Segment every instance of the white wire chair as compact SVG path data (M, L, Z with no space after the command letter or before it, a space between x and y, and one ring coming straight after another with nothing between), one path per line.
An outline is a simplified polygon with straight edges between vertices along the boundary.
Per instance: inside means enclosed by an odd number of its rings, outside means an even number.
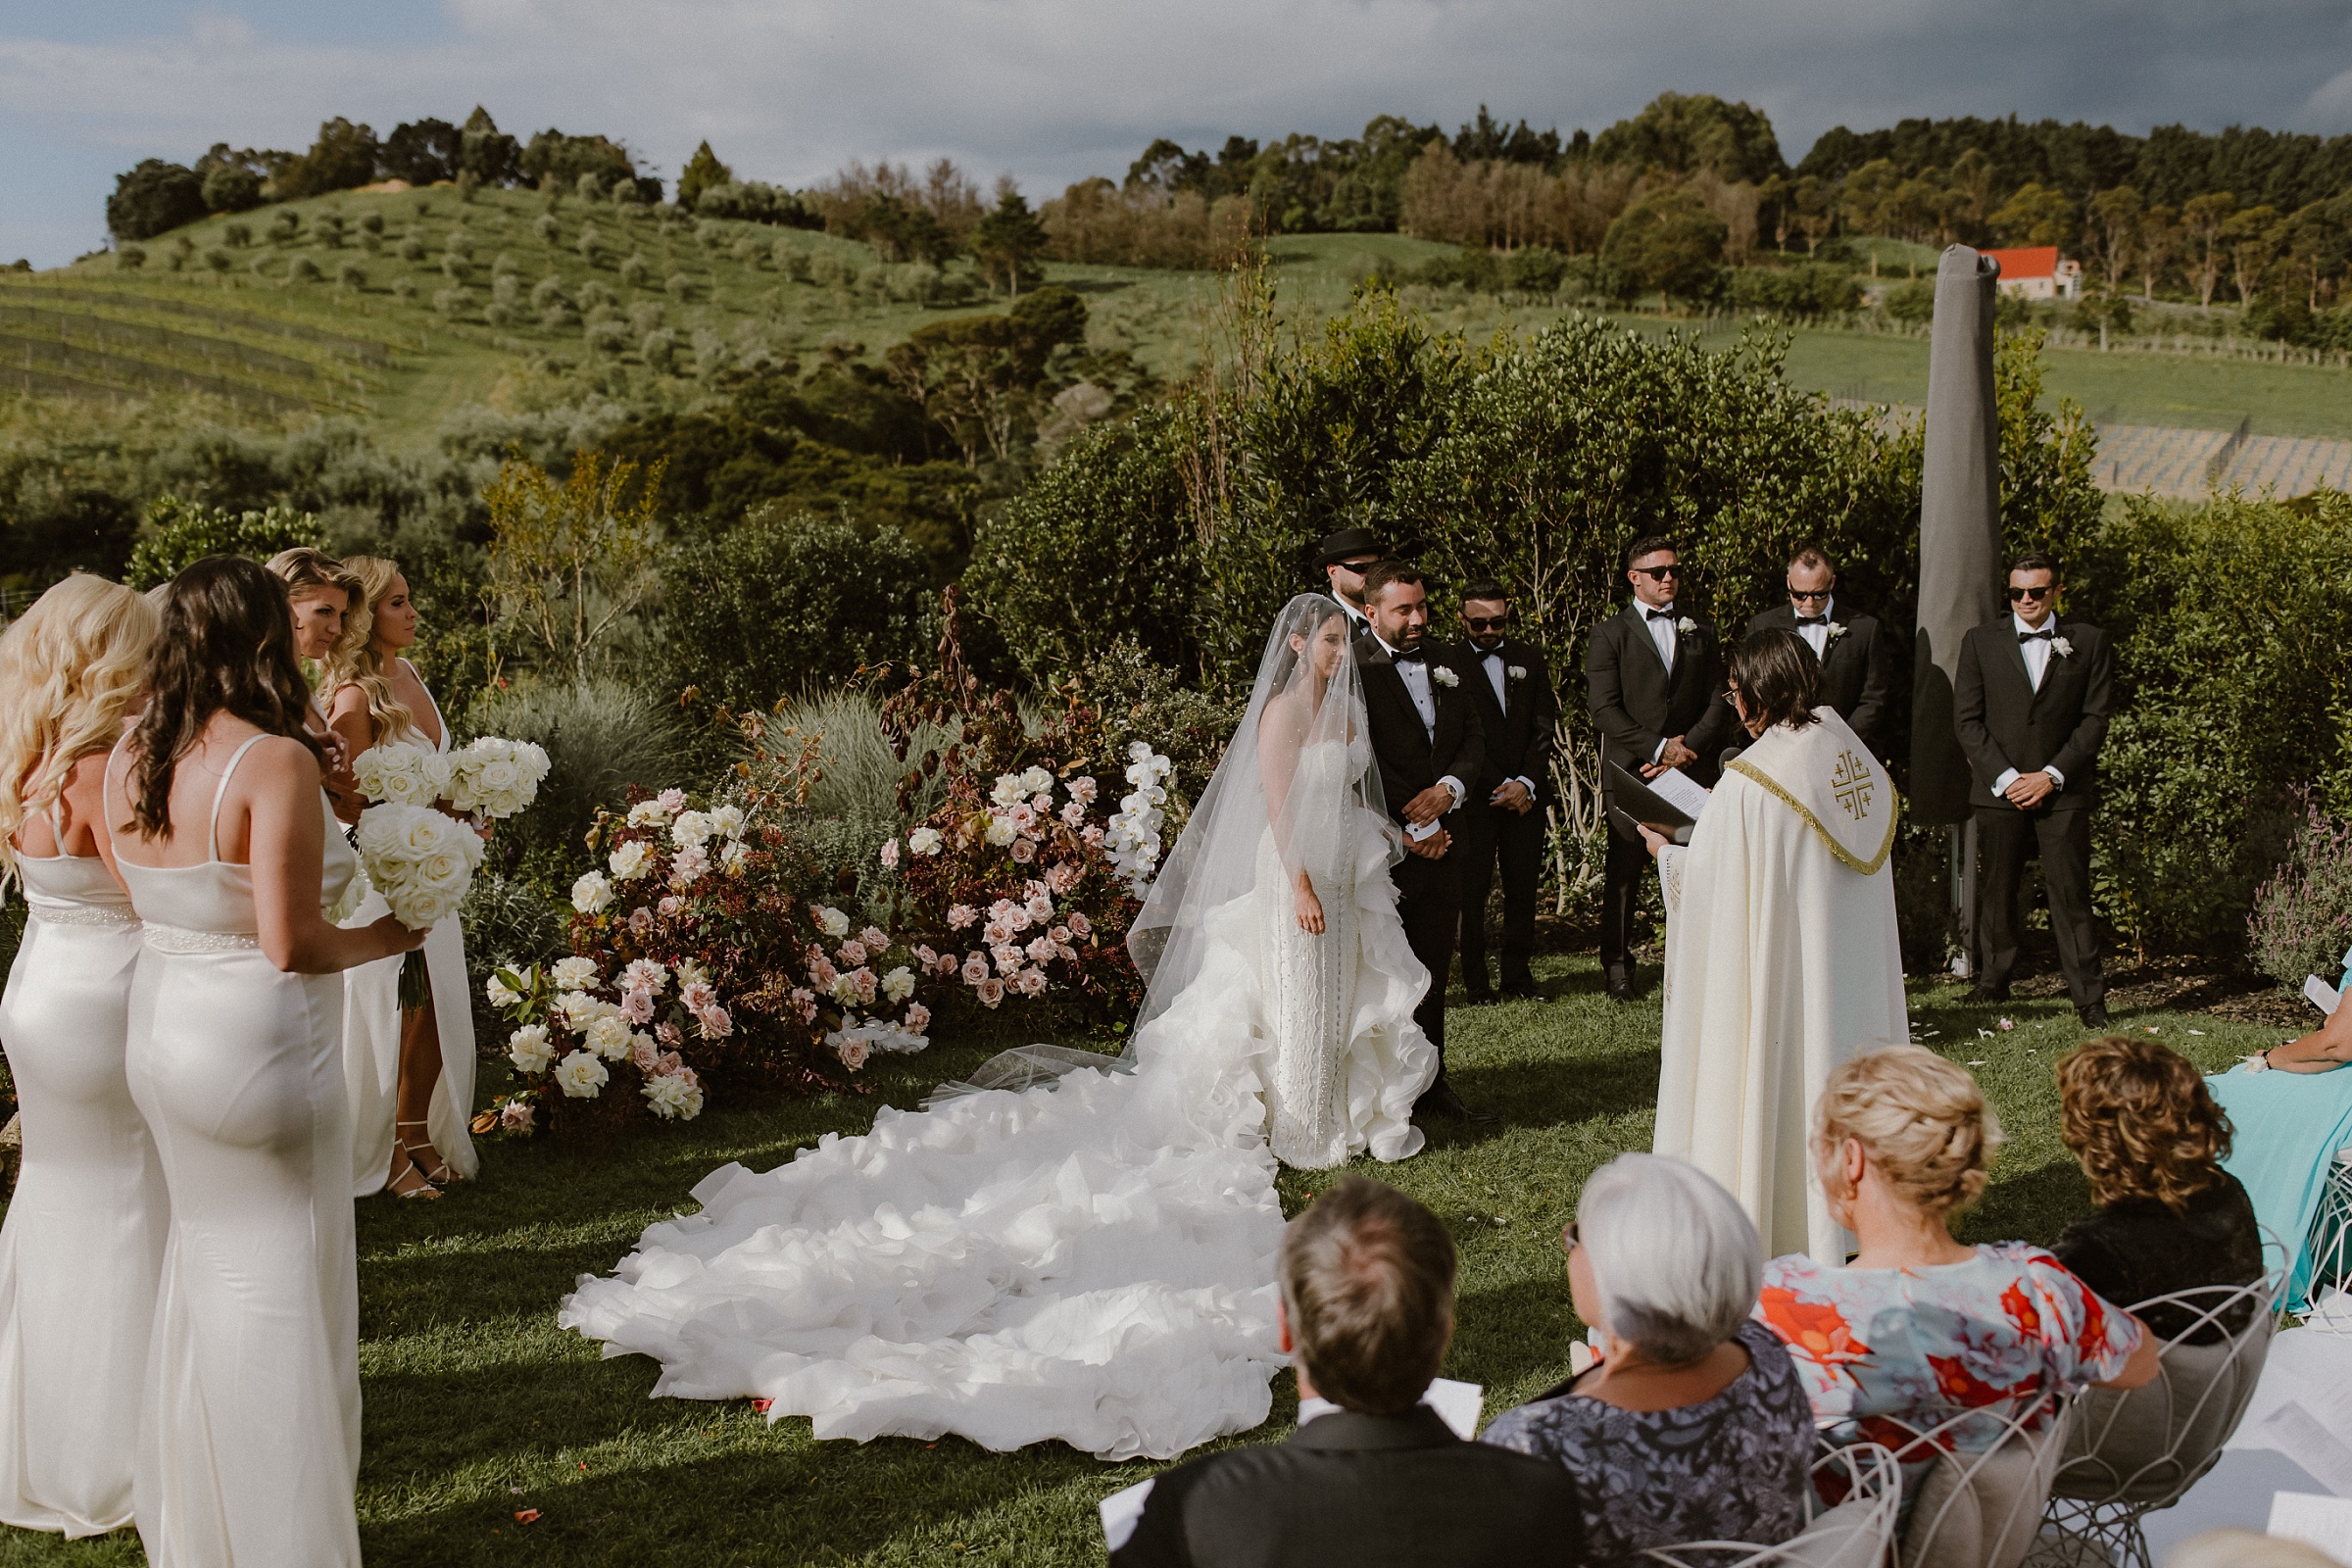
M1890 1447L1904 1470L1909 1497L1893 1559L1902 1568L2020 1568L2034 1541L2073 1412L2074 1394L2053 1389L2037 1395L1981 1406L1923 1410L1910 1417L1875 1416L1867 1422L1869 1437Z
M2173 1332L2162 1350L2158 1378L2136 1390L2088 1389L2079 1396L2032 1560L2039 1568L2146 1568L2150 1558L2142 1527L2147 1514L2171 1506L2216 1464L2255 1392L2278 1322L2284 1270L2275 1269L2251 1284L2195 1288L2155 1298L2130 1308L2144 1324L2152 1312ZM2211 1331L2213 1343L2191 1344L2191 1338Z
M1828 1449L1813 1463L1806 1498L1808 1522L1794 1538L1775 1545L1721 1541L1689 1543L1646 1550L1642 1556L1666 1568L1881 1568L1892 1545L1901 1503L1902 1472L1889 1451L1877 1444L1862 1444ZM1822 1500L1824 1492L1841 1498L1834 1506Z
M2329 1160L2324 1190L2305 1243L2312 1265L2305 1297L2306 1315L2301 1326L2316 1332L2352 1337L2352 1305L2340 1300L2319 1304L2328 1288L2352 1289L2352 1148L2338 1149Z

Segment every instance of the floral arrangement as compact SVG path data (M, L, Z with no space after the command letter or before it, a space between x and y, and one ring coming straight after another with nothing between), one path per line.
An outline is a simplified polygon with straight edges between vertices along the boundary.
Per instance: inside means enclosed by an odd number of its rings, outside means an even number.
M361 792L373 802L425 808L449 796L452 780L451 759L414 743L396 742L377 745L361 754L353 764L353 774Z
M1173 765L1169 758L1154 751L1146 741L1131 742L1126 777L1134 790L1123 799L1109 825L1110 857L1139 902L1145 897L1156 867L1161 849L1159 830L1164 821L1165 784Z
M477 738L446 759L450 772L448 798L454 809L469 814L478 823L514 816L530 806L551 765L548 754L537 743L486 736Z
M855 930L849 913L802 894L816 879L783 826L773 798L694 805L682 791L634 792L625 812L600 812L588 844L604 860L572 886L571 955L544 970L502 970L488 981L487 996L514 1026L506 1052L520 1087L476 1119L477 1129L528 1133L543 1123L612 1126L641 1108L663 1120L692 1120L714 1091L838 1088L876 1052L918 1052L928 1045L929 1008L915 999L915 962L875 926ZM617 1074L636 1094L610 1094Z

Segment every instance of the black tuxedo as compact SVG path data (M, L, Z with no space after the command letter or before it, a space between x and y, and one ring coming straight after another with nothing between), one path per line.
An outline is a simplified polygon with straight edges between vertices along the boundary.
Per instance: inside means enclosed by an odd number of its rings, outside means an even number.
M1587 661L1591 713L1601 737L1601 758L1635 772L1654 760L1661 741L1679 734L1699 759L1686 769L1704 781L1713 772L1713 759L1737 731L1736 715L1722 699L1726 688L1724 660L1718 640L1703 620L1679 635L1672 670L1662 661L1639 600L1592 630ZM1642 841L1622 831L1611 817L1602 912L1601 958L1609 979L1631 978L1633 910L1648 857Z
M1405 804L1448 775L1458 780L1469 793L1486 771L1480 718L1457 674L1449 687L1438 672L1453 673L1432 646L1428 661L1437 721L1432 735L1386 647L1368 632L1352 646L1362 684L1370 737L1388 810L1401 826ZM1445 999L1460 910L1458 867L1463 852L1458 842L1436 860L1410 854L1393 870L1398 893L1398 911L1410 948L1430 971L1430 986L1414 1016L1440 1054L1440 1072L1432 1090L1444 1085ZM1459 811L1441 820L1449 833L1459 830Z
M1333 591L1328 595L1341 609L1348 621L1348 633L1351 640L1368 632L1368 620L1361 610Z
M1547 822L1542 807L1551 796L1550 769L1560 710L1543 653L1532 644L1507 637L1494 652L1503 662L1505 700L1497 700L1486 654L1466 644L1447 649L1445 657L1457 673L1481 720L1487 763L1483 776L1473 781L1457 832L1462 906L1460 953L1465 988L1474 999L1491 995L1486 962L1485 910L1499 859L1504 906L1501 981L1505 991L1531 992L1535 919ZM1524 813L1487 804L1494 790L1514 777L1528 779L1535 789L1536 808Z
M1558 1462L1457 1438L1434 1411L1420 1407L1387 1418L1343 1409L1311 1420L1283 1444L1228 1450L1176 1467L1157 1476L1132 1537L1110 1556L1111 1568L1324 1568L1331 1564L1461 1568L1571 1568L1583 1558L1583 1512L1577 1486Z
M1834 617L1833 623L1843 630L1830 639L1821 662L1823 698L1875 752L1878 748L1894 685L1894 652L1876 616L1849 612ZM1752 616L1745 629L1749 635L1768 629L1798 633L1794 608L1786 603Z
M1963 640L1954 684L1954 727L1972 773L1971 800L1981 844L1978 944L1981 985L1997 993L2007 991L2019 946L2017 895L2029 845L2037 845L2055 936L2072 999L2080 1009L2103 1002L2104 992L2090 900L2089 811L2100 749L2110 720L2113 698L2113 652L2102 630L2083 622L2050 622L2067 652L2052 648L2040 689L2034 689L2013 617L2007 614L1970 630ZM1992 788L2005 771L2034 772L2056 767L2064 784L2033 811L2020 810Z

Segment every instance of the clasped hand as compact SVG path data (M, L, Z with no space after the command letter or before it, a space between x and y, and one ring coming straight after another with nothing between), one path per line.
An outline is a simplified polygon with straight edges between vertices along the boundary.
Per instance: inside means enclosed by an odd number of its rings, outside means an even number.
M1491 795L1489 804L1524 814L1533 808L1533 796L1524 784L1516 779L1506 781L1495 789Z
M1425 825L1443 816L1454 808L1453 792L1443 782L1425 788L1404 805L1401 814L1407 822L1415 826Z
M2004 793L2006 799L2021 809L2030 810L2039 807L2055 790L2055 784L2046 772L2037 770L2033 772L2022 773L2012 781Z
M1651 779L1670 769L1697 761L1697 754L1685 744L1685 737L1669 737L1655 761L1642 766L1642 774L1644 779Z

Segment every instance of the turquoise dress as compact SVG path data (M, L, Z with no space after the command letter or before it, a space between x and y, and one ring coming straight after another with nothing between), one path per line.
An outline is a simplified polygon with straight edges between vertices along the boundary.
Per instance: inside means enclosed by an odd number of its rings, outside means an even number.
M2210 1092L2230 1117L2234 1131L2231 1155L2222 1163L2249 1194L2259 1223L2285 1248L2292 1264L2286 1302L2291 1310L2307 1309L2314 1262L2310 1237L2336 1152L2352 1142L2352 1071L2340 1068L2313 1075L2276 1070L2250 1071L2244 1065L2207 1079Z

